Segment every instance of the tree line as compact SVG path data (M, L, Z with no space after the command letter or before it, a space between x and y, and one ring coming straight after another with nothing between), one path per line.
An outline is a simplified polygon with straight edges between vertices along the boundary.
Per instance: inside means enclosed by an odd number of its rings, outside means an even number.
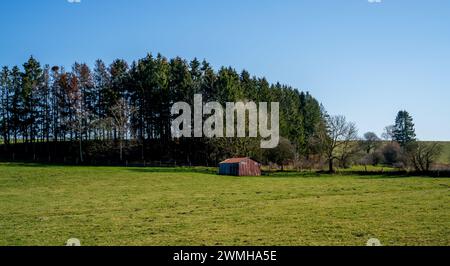
M364 165L378 165L382 164L408 170L412 169L418 172L428 172L435 170L434 165L440 156L443 150L442 145L438 142L422 142L417 140L415 131L415 127L412 116L405 110L400 110L397 115L394 124L386 127L380 139L374 132L367 132L361 141L362 154L359 155L357 163Z
M250 156L262 161L276 160L273 152L257 149L257 140L232 138L214 139L201 138L175 139L171 138L171 122L173 118L169 110L173 103L181 101L193 104L193 94L202 94L204 102L215 101L221 103L242 101L267 102L280 102L280 133L295 156L313 157L320 152L314 140L324 128L325 123L323 107L310 94L280 83L270 84L265 78L255 77L245 70L239 73L231 67L222 67L217 71L206 61L193 60L188 61L178 57L169 59L159 54L155 56L149 55L129 64L124 60L118 59L107 65L101 60L97 60L93 68L84 63L75 63L69 71L63 67L43 65L32 56L22 67L3 67L0 73L0 130L2 146L1 157L8 160L15 159L50 161L64 160L91 163L110 161L117 162L145 160L176 161L193 164L213 164L229 156Z
M222 67L216 72L207 61L192 60L188 61L178 57L169 59L159 54L155 57L150 54L129 64L125 60L117 59L107 66L102 60L97 60L93 68L84 63L74 63L69 72L63 67L42 65L33 56L21 67L2 67L0 75L0 160L29 160L55 162L95 164L155 161L194 165L215 165L226 157L249 156L265 164L290 165L298 169L322 169L326 167L332 173L336 166L346 168L354 164L371 165L383 164L404 168L410 167L422 172L429 171L443 149L439 144L418 142L416 138L413 120L408 111L399 111L394 125L386 127L381 139L375 133L369 132L360 138L355 124L347 121L345 117L329 115L318 101L308 93L280 83L270 84L266 79L253 76L247 71L238 72L230 67ZM260 149L260 138L186 138L174 139L171 135L171 122L175 118L171 113L171 106L177 102L185 102L193 106L194 94L202 94L204 102L216 101L223 105L227 102L280 102L280 142L277 148L266 150Z

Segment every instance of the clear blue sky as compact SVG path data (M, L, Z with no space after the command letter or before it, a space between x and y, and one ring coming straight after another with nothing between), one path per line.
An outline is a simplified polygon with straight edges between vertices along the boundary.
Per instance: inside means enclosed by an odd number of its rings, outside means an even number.
M66 0L1 0L0 5L0 65L20 65L32 54L45 64L71 66L74 61L92 64L98 57L110 63L116 57L130 61L145 56L147 52L160 53L168 57L180 56L187 59L205 58L217 68L222 65L235 67L239 71L245 68L255 75L265 76L272 82L279 81L310 92L323 103L329 113L345 115L349 120L356 122L361 134L369 130L381 133L385 125L392 124L397 111L404 108L414 116L418 138L425 140L450 140L450 0L384 0L380 3L371 3L367 0L222 0L178 0L82 0L77 5Z

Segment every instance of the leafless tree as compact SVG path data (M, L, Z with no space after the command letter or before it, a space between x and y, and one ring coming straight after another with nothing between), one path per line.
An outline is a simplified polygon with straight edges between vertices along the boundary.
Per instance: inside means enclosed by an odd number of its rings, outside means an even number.
M414 149L410 149L409 156L414 167L418 171L423 172L427 172L431 170L431 166L442 153L442 145L438 143L433 143L417 142Z
M75 132L78 140L79 146L79 154L80 162L84 162L83 151L83 135L89 130L90 116L90 112L84 108L83 101L83 95L78 85L78 81L77 77L73 75L70 81L69 90L68 88L67 95L69 100L69 104L70 111L73 115L72 119L67 122L68 126Z
M355 146L357 146L357 130L355 124L351 122L347 122L345 116L328 116L326 119L327 124L326 127L326 134L321 135L321 140L324 146L326 158L328 162L330 172L334 172L334 160L340 160L340 161L348 159L355 151Z
M123 143L125 139L126 139L130 129L130 120L134 112L136 111L134 107L130 106L125 99L121 98L123 99L118 100L116 104L110 108L111 117L111 121L118 133L119 146L120 150L120 160L123 161Z
M383 139L388 141L392 141L393 139L394 133L394 129L395 129L394 125L390 125L385 127L384 131L381 136L382 138Z

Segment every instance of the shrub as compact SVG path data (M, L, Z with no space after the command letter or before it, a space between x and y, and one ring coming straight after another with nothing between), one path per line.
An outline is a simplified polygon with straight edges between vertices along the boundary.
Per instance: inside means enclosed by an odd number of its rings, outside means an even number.
M384 162L384 158L382 152L378 150L375 151L375 152L368 154L364 155L359 161L358 163L362 165L371 165L375 166L383 163Z
M385 164L393 165L404 162L403 157L402 149L400 146L397 142L390 142L383 147L381 151L384 161Z

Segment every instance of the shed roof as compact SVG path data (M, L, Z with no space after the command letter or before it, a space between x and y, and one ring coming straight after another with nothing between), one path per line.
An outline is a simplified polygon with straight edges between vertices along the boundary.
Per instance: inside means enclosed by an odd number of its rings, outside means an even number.
M224 161L219 164L233 164L240 163L246 160L252 160L251 158L247 157L244 157L240 158L231 158Z

